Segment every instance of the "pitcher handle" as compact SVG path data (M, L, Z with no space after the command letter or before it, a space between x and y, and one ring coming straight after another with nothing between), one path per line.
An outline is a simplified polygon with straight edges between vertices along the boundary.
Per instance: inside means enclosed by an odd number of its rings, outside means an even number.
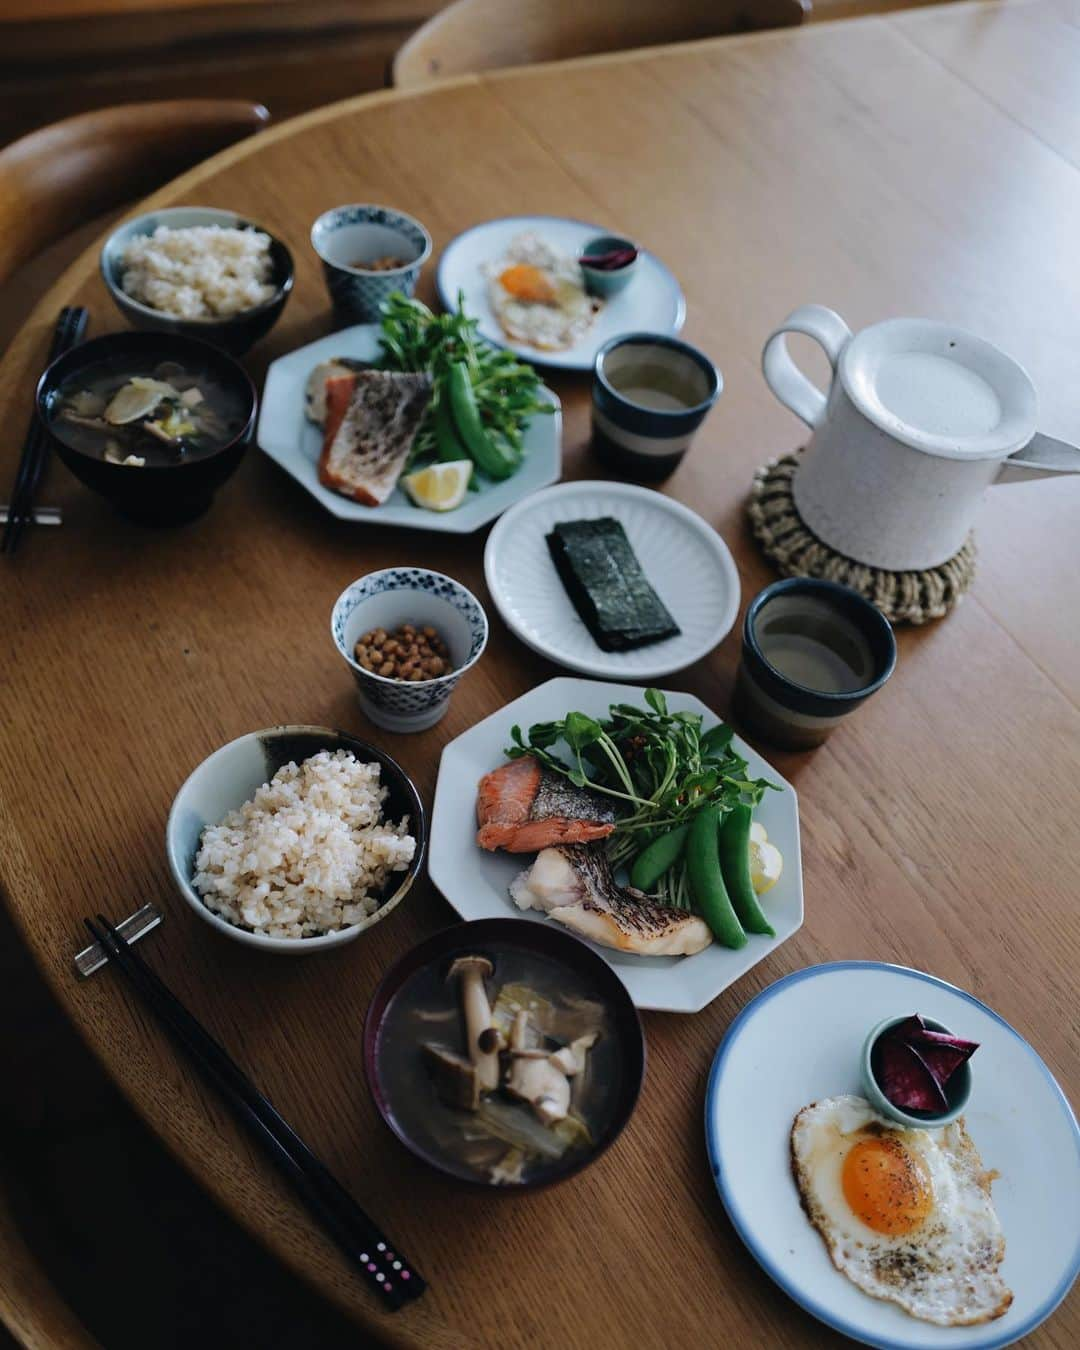
M775 396L813 430L824 420L828 401L828 391L823 392L804 375L795 364L787 348L786 333L797 332L813 338L824 350L830 362L834 379L838 359L853 334L841 317L829 308L816 304L808 304L795 309L766 341L762 356L762 368L765 379Z

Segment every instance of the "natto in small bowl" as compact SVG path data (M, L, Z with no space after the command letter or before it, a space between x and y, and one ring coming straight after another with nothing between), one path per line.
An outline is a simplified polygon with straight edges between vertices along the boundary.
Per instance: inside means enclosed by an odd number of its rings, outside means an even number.
M608 299L626 288L636 273L640 259L640 252L632 241L626 238L612 235L601 235L589 241L582 250L579 261L585 281L587 292ZM591 256L598 256L622 250L632 250L635 256L617 268L602 268L589 265L587 259Z
M353 673L362 709L372 722L387 730L404 733L426 730L437 723L446 713L451 695L462 676L479 660L487 644L488 622L483 606L463 584L444 574L423 568L403 567L375 571L357 579L339 595L331 613L331 634L337 649ZM442 676L414 682L383 676L360 665L355 656L356 642L367 632L381 628L388 633L407 623L417 627L432 626L449 649L452 669Z
M271 330L281 315L294 283L294 266L291 254L286 245L264 228L229 210L203 207L175 207L147 213L120 225L106 240L100 255L100 269L105 284L118 308L135 328L194 337L217 346L234 355L242 355ZM173 230L203 226L256 230L270 237L271 282L275 292L261 304L227 317L187 318L160 311L131 297L121 287L122 257L126 245L136 236L152 234L161 225Z
M406 897L422 867L427 845L427 822L423 804L414 783L395 760L379 748L331 728L299 724L276 726L244 735L220 747L193 770L176 794L167 822L165 837L167 861L180 894L200 919L225 936L244 945L277 955L307 955L344 945L385 918ZM394 821L409 816L409 832L417 843L413 857L406 871L390 873L378 908L362 921L329 933L301 938L274 937L244 929L212 911L192 885L195 859L204 828L219 824L229 812L243 805L288 762L299 763L322 751L351 751L360 762L380 765L380 785L389 790L383 806L383 819Z
M874 1051L878 1041L891 1028L909 1019L909 1014L885 1019L871 1029L864 1043L861 1058L861 1069L864 1093L876 1111L910 1128L927 1129L942 1127L956 1120L966 1108L972 1088L972 1076L969 1060L962 1063L949 1078L944 1089L949 1108L940 1113L907 1111L893 1104L880 1087L874 1068ZM930 1030L951 1035L950 1029L933 1019L923 1015L923 1021Z
M422 267L432 251L432 238L421 223L405 213L381 205L353 204L334 208L320 215L311 228L311 244L322 262L326 283L337 316L355 323L379 322L381 304L395 291L411 297ZM388 259L398 260L399 266L373 269L368 265Z

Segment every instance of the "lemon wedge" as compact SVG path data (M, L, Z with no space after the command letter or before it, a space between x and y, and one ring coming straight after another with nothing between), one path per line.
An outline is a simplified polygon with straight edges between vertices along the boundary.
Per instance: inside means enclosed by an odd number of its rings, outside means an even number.
M408 475L401 480L403 486L416 505L430 510L443 512L457 508L463 501L468 488L473 466L471 460L435 463Z
M749 848L751 881L756 894L761 895L771 889L779 879L783 865L783 859L779 849L767 841L767 832L759 822L755 821L751 823Z

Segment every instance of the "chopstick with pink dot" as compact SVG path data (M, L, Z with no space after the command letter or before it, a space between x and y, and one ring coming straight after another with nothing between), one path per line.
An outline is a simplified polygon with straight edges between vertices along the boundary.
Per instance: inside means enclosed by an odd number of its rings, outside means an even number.
M85 920L88 930L170 1033L265 1149L271 1161L291 1183L308 1208L387 1306L395 1310L421 1296L427 1285L414 1266L392 1248L387 1238L210 1034L143 961L119 931L99 913L97 921Z

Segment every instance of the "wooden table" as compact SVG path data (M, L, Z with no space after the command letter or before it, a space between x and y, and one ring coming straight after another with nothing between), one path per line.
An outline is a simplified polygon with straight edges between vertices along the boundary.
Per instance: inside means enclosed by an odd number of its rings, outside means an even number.
M799 935L696 1017L648 1015L649 1075L638 1111L618 1146L571 1185L521 1200L460 1194L413 1163L377 1122L359 1067L362 1017L381 970L453 913L427 884L360 942L315 960L274 961L220 939L173 894L162 849L163 822L176 787L199 760L231 736L281 721L327 722L370 735L326 630L331 601L360 572L402 561L444 568L484 595L481 540L378 530L333 521L272 463L254 451L204 520L173 532L146 532L120 521L57 466L42 499L64 507L62 532L39 532L4 570L0 772L0 867L6 898L63 1006L122 1087L183 1162L280 1255L390 1342L438 1346L819 1346L835 1338L776 1291L731 1232L709 1178L700 1128L705 1073L724 1028L751 996L786 972L826 959L870 957L923 967L984 997L1031 1040L1075 1099L1079 1086L1075 1000L1080 947L1076 903L1080 664L1079 479L993 489L982 519L976 590L948 621L902 634L893 682L816 754L774 756L801 793L807 920ZM286 237L297 252L298 285L281 324L250 360L252 369L328 330L325 294L305 237L314 215L342 200L392 201L425 220L440 245L477 220L533 210L596 219L649 243L676 269L689 295L688 337L717 358L727 389L669 490L704 513L735 550L747 599L772 577L749 538L743 508L752 468L799 442L799 428L768 394L757 370L764 335L800 301L831 303L856 327L896 312L948 317L1002 344L1034 373L1047 432L1080 439L1077 226L1080 210L1080 5L980 3L462 81L423 96L375 95L302 117L195 170L153 200L232 205ZM430 1277L430 1296L396 1319L382 1313L122 986L107 973L80 984L70 970L85 913L127 911L151 899L168 915L143 950ZM387 740L430 800L441 746L481 717L552 673L494 621L490 648L434 731ZM53 317L62 301L88 303L96 330L119 326L88 254L59 282L0 368L6 483ZM738 653L733 632L710 658L671 681L726 710ZM566 409L567 473L597 474L587 449L587 379L555 378ZM1062 1348L1080 1343L1080 1301L1075 1298L1029 1343Z

